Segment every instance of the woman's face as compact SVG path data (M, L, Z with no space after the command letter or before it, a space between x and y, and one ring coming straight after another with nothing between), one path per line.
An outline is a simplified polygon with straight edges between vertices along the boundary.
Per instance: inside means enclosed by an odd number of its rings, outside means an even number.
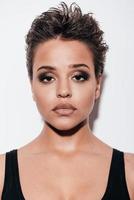
M33 63L33 79L31 82L31 86L33 94L33 97L36 103L38 110L43 118L43 120L47 122L56 128L60 130L64 130L72 128L81 122L86 119L88 120L91 112L93 108L95 100L99 97L100 93L100 84L101 78L97 82L95 75L93 59L92 53L89 49L85 44L81 42L76 40L70 41L65 41L58 39L53 39L38 45L35 53ZM73 105L76 109L72 114L67 115L57 114L52 109L60 103L69 103ZM43 66L50 66L54 68L54 70L45 67L41 68Z

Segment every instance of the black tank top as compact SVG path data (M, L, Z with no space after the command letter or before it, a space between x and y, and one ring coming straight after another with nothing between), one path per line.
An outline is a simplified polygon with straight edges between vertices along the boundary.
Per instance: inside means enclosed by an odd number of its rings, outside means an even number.
M101 200L130 200L130 198L127 187L125 176L124 154L124 152L118 150L113 148L111 163L110 167L108 180L106 190ZM23 195L21 188L19 177L19 172L17 156L17 149L14 149L6 153L5 173L5 177L4 184L2 194L2 200L26 200Z

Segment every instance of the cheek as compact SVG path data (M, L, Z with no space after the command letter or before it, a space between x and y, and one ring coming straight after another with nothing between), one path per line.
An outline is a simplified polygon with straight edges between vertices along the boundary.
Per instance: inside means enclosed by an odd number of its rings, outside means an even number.
M54 98L54 92L51 91L54 91L54 88L45 86L43 85L41 85L37 83L35 83L33 89L34 94L35 98L35 101L42 104L42 103L44 104L48 102L49 102L50 105L50 103Z
M35 87L34 90L34 96L36 104L37 107L39 112L44 115L46 113L47 115L47 112L51 110L55 105L54 104L54 97L53 93L47 90L42 87Z
M86 114L91 112L93 108L95 100L95 89L93 88L88 88L90 87L83 89L80 94L80 91L79 94L76 96L78 97L75 102L76 102L76 106L77 104L79 108L84 115L84 113Z

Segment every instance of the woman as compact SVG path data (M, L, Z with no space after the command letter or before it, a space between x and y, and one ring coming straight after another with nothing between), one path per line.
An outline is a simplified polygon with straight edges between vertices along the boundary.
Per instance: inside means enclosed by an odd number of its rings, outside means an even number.
M90 13L83 15L79 6L73 3L69 8L63 1L60 8L51 8L46 12L43 13L34 20L26 38L27 67L33 98L42 117L44 124L42 131L33 141L22 147L0 155L0 188L2 200L38 200L105 200L127 200L134 199L134 154L130 153L125 153L111 147L100 140L92 133L89 122L89 118L97 99L99 98L106 52L109 48L103 40L103 32L96 21Z

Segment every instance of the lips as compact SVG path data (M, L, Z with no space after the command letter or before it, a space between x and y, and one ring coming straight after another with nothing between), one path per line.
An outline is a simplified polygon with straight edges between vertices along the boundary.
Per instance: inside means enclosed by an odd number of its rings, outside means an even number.
M75 110L76 108L70 104L68 103L61 103L59 104L53 109L54 111L60 109L68 109Z
M69 104L65 104L61 103L62 104L58 104L53 110L54 111L58 114L63 115L69 115L73 113L76 109L75 107L68 103Z
M59 109L55 110L56 113L62 115L69 115L73 113L74 111L74 109Z

